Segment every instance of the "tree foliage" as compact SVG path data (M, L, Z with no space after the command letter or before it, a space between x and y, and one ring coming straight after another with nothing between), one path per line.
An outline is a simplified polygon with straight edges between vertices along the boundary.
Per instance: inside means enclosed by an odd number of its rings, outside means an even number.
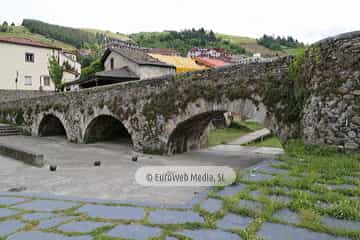
M0 32L8 32L9 30L9 25L5 20L2 24L1 26L0 24Z
M80 79L86 79L88 78L97 72L103 71L104 69L104 67L100 59L97 59L94 61L88 66L84 68L82 68L81 75Z
M61 89L62 83L63 74L63 70L64 70L62 66L60 66L57 60L53 55L49 60L48 71L49 69L49 74L56 88L57 89Z
M234 54L244 54L245 50L241 47L228 41L221 38L217 37L213 31L206 31L203 27L198 30L194 29L188 30L184 30L179 32L175 31L156 32L150 33L143 33L145 32L130 35L130 38L137 42L140 46L152 48L169 48L177 50L184 55L193 47L214 48L223 48Z
M78 29L56 25L46 23L36 20L24 19L22 25L27 28L30 32L40 34L49 38L64 42L74 46L78 48L84 47L86 45L101 44L106 35L99 33L93 33Z
M304 44L300 42L296 39L290 36L286 37L282 37L278 36L276 37L264 34L261 38L257 40L258 44L265 46L267 48L274 50L281 50L284 48L282 47L289 48L299 48L304 47Z

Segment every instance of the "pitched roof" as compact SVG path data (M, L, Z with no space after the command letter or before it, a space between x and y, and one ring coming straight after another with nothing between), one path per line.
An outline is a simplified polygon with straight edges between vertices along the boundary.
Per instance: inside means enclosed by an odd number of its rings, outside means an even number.
M133 62L134 62L139 65L147 65L154 66L171 68L175 68L175 66L167 64L158 60L158 59L152 57L145 52L141 50L130 48L110 48L105 51L105 52L102 58L102 62L104 63L107 58L110 54L110 53L114 52Z
M30 46L35 47L45 48L61 50L61 48L56 47L45 44L38 42L35 41L31 39L25 38L7 37L0 37L0 42L8 43L13 44Z
M176 66L176 72L180 73L183 72L188 72L202 70L206 68L204 67L199 65L195 63L195 62L192 58L176 56L169 56L157 54L148 54L155 58L159 59L160 61L165 62L172 65Z
M196 58L195 59L198 64L213 68L215 67L219 67L227 65L229 65L229 63L223 61L218 59L215 59L205 58L198 57Z
M138 77L134 72L129 69L129 67L125 66L125 67L108 71L97 72L95 75L97 77L115 78L133 79L139 79L139 75Z

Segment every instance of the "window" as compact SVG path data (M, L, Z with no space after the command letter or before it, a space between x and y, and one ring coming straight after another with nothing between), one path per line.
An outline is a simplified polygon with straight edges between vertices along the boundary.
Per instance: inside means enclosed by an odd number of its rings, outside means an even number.
M25 81L24 85L27 86L32 86L32 76L25 76Z
M114 68L114 60L112 57L110 60L110 67L112 71Z
M34 54L32 53L26 53L25 56L25 61L28 62L32 62L33 64L34 60Z
M45 76L43 77L44 85L45 86L50 86L50 77L49 76Z

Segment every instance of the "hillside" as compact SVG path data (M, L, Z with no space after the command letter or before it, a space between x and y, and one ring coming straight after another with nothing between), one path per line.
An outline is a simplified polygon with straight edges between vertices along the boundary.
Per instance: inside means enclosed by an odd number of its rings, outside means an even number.
M195 29L179 31L150 32L143 32L129 35L129 37L141 46L151 48L169 48L174 49L180 52L185 56L189 50L194 47L207 48L222 48L234 54L247 54L246 50L241 46L239 44L235 44L227 40L217 36L211 31L207 31L202 28L196 30Z
M68 51L73 51L77 49L73 46L60 41L45 37L45 36L38 34L31 33L28 29L22 26L14 26L16 27L11 27L8 32L0 32L0 37L11 37L26 38L42 43L57 47L64 49Z
M250 55L254 53L260 53L264 56L268 56L285 55L293 53L298 49L290 48L282 48L279 50L269 48L259 44L257 40L253 38L236 36L217 33L216 34L211 31L206 31L202 28L198 30L169 31L159 32L142 32L129 35L96 29L88 28L79 29L51 24L35 20L28 19L24 19L23 26L9 26L8 32L0 32L0 36L19 37L27 38L47 44L52 45L71 51L82 48L91 49L96 52L101 51L100 46L105 37L134 42L144 47L157 48L169 48L177 50L185 55L190 48L195 47L218 48L223 48L234 54L246 54Z
M236 36L223 34L217 33L216 36L229 41L234 44L238 45L244 48L247 52L256 53L260 53L264 56L267 56L286 55L287 53L283 51L275 51L258 44L257 40L253 38Z
M131 40L128 35L121 33L115 33L107 30L103 30L87 28L82 28L81 30L89 32L95 34L97 33L102 34L110 38L117 39L125 41L131 41Z

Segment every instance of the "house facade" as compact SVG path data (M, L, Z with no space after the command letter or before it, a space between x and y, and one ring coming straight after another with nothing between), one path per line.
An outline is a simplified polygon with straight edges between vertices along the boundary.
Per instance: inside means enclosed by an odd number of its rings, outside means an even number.
M63 52L61 48L54 47L36 42L30 39L22 38L5 37L0 39L0 89L13 90L30 90L53 91L55 90L55 86L52 80L51 80L48 68L50 58L55 57L60 65L64 67L63 82L75 81L80 76L81 70L81 64L77 62L76 55L71 53Z
M140 80L145 79L159 77L166 75L176 75L176 67L172 65L162 62L157 59L152 57L145 52L141 50L131 49L127 49L123 48L121 49L107 49L102 59L104 65L105 71L110 71L127 67L135 74L139 77Z
M20 90L36 90L53 91L55 90L55 86L51 80L48 69L49 58L53 56L58 58L62 49L35 42L29 39L15 38L0 38L0 89L13 90L17 89Z
M231 61L230 60L230 55L225 49L217 48L193 48L191 49L190 49L187 55L188 57L195 58L199 57L204 58L211 58L218 59L227 62Z
M159 77L166 75L176 75L176 68L174 65L168 64L157 59L148 54L143 50L131 48L108 48L105 52L101 60L104 67L104 71L95 73L95 74L87 78L65 83L65 91L77 91L82 89L131 81L141 80Z

